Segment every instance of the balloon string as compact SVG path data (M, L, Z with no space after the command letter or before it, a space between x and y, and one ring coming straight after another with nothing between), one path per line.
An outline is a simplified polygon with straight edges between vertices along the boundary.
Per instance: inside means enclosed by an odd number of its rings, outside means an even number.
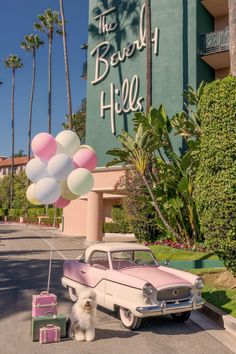
M49 262L49 267L48 276L47 291L49 294L50 287L51 275L52 265L53 251L53 247L54 237L52 232L51 243L50 255ZM53 224L53 228L55 228L56 222L57 209L58 208L54 207L54 211Z

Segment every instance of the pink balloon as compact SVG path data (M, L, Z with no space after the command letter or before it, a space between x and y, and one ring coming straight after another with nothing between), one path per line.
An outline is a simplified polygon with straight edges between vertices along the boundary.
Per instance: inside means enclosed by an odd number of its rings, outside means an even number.
M92 150L84 148L77 151L73 158L74 163L76 168L84 168L89 170L90 171L94 170L97 165L97 160L96 153Z
M32 150L35 156L36 156L42 160L47 161L53 156L54 156L57 150L57 144L54 137L51 134L47 133L38 133L33 139L31 145Z
M53 204L56 208L63 208L69 205L70 204L70 200L67 200L61 197Z

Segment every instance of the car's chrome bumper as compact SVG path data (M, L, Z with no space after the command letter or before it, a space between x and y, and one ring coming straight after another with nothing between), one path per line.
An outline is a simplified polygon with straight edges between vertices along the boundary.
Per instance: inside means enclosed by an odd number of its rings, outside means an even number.
M136 308L136 311L144 315L155 315L153 314L159 315L157 314L162 315L180 312L183 311L183 312L188 311L196 310L202 307L206 300L202 299L197 299L193 298L186 301L177 303L170 303L163 301L162 301L160 305L158 305L140 306Z

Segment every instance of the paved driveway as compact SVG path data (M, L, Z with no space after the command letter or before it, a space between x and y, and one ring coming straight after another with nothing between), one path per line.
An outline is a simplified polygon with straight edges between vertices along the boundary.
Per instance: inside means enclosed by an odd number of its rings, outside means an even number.
M79 343L75 341L68 340L55 344L41 345L30 340L31 296L45 289L47 285L49 246L51 239L50 233L34 228L20 226L0 225L0 354L36 354L40 353L61 354L65 353L70 354L104 354L109 353L116 354L145 354L188 354L205 354L209 353L220 354L232 354L233 352L190 320L183 324L176 325L169 316L144 320L139 331L133 332L125 329L113 314L99 309L96 334L96 340L91 343ZM53 244L55 249L53 256L53 265L51 283L51 290L57 294L59 303L59 312L69 315L71 307L66 291L61 285L60 280L62 273L63 258L74 258L83 252L84 246L82 242L74 238L68 238L56 237Z

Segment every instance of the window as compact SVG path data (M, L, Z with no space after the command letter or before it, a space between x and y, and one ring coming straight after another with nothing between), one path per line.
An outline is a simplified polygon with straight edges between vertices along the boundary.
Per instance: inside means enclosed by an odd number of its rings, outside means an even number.
M97 268L104 270L105 270L109 269L109 265L108 256L107 252L101 251L94 251L91 256L89 260L89 264L94 267Z
M141 250L141 251L130 250L128 251L111 252L111 257L113 269L114 269L118 270L127 267L145 266L157 266L158 264L153 255L150 251Z
M7 173L7 169L5 168L2 169L2 174L5 176Z

